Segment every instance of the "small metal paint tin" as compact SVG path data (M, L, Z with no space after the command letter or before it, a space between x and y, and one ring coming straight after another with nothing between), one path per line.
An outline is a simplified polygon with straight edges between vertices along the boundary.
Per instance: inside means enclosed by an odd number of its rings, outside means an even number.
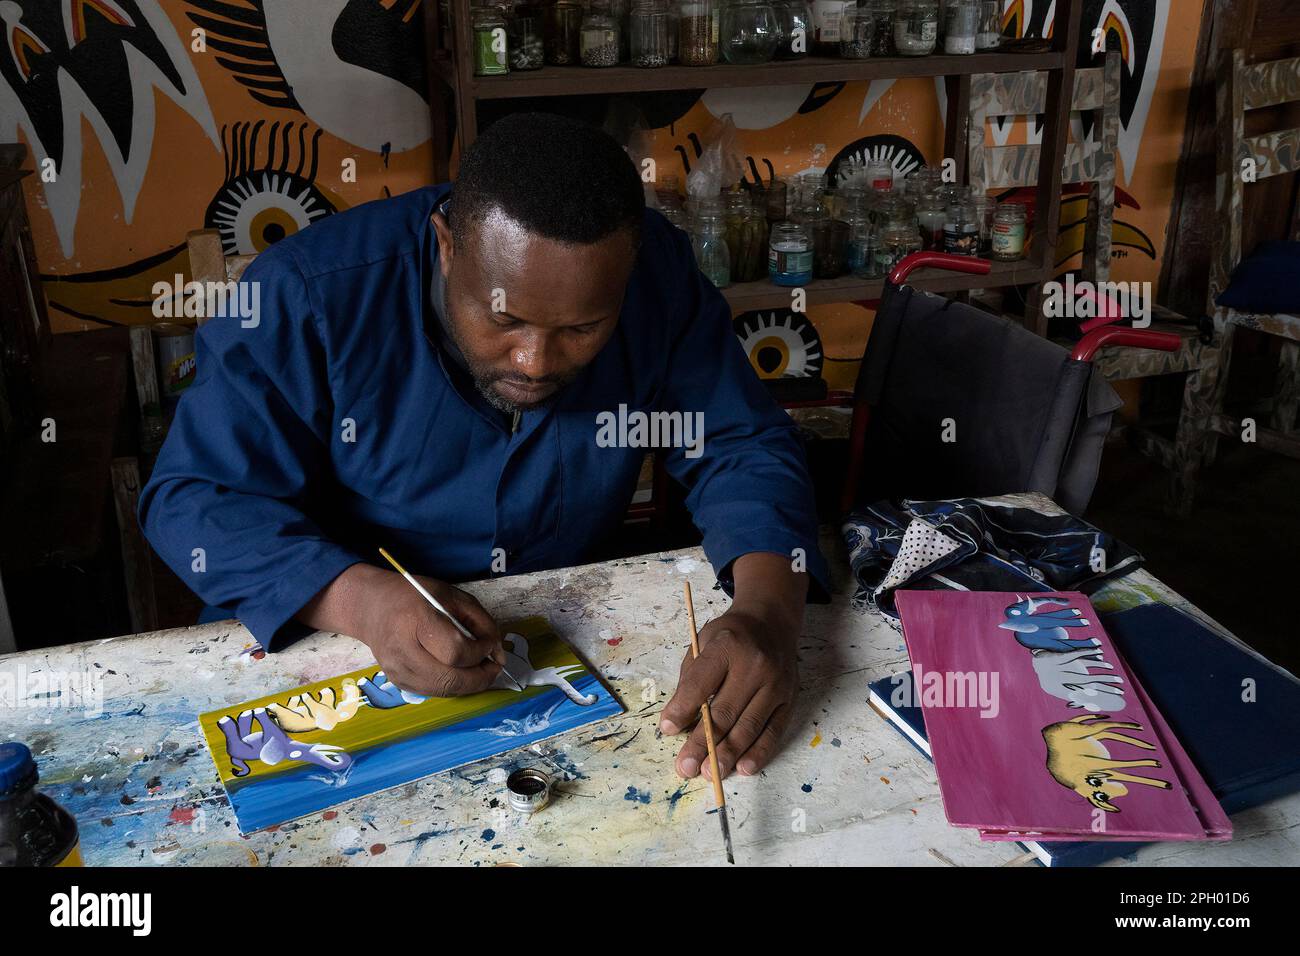
M529 768L515 771L506 781L511 806L520 813L531 814L540 810L549 803L552 779L546 774L536 769Z

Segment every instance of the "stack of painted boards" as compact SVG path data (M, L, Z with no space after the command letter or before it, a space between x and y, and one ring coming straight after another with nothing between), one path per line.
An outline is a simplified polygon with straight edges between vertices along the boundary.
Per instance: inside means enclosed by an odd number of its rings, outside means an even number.
M919 704L949 823L978 830L982 839L1043 843L1077 841L1220 840L1231 838L1231 823L1188 754L1106 634L1086 597L1076 592L1020 594L995 592L905 591L896 597L912 667L911 700L891 699L883 709L897 713L901 706ZM879 687L873 698L883 704Z

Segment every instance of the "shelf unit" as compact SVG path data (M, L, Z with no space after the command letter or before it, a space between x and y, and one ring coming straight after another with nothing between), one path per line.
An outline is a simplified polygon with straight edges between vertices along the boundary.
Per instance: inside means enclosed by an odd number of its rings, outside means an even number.
M791 85L913 77L945 78L948 96L945 155L956 160L958 180L965 182L970 80L972 74L1046 70L1049 76L1040 156L1053 160L1041 163L1030 259L1011 264L999 263L984 277L919 270L908 283L918 288L938 292L1040 283L1055 275L1055 240L1059 228L1062 169L1069 128L1069 98L1072 90L1083 0L1056 0L1055 26L1048 49L1037 52L993 52L962 56L897 57L856 60L810 56L803 59L748 66L723 64L707 67L668 66L663 68L554 66L500 76L475 77L471 57L460 52L471 50L470 0L449 0L455 29L445 38L439 16L426 16L426 43L437 178L446 181L453 149L452 118L442 106L448 95L454 106L455 149L467 148L477 136L479 101L540 97L623 94L676 90ZM815 280L805 286L809 305L880 298L884 281L844 277L830 280ZM791 290L762 281L735 284L722 291L736 311L789 305Z

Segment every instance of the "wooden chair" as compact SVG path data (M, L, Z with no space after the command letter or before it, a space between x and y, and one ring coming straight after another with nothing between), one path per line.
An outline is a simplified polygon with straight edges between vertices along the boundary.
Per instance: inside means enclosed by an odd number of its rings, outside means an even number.
M1093 114L1093 143L1078 141L1067 144L1063 169L1063 183L1090 183L1081 278L1094 284L1108 282L1115 203L1118 135L1120 126L1121 66L1119 51L1108 51L1103 66L1076 71L1072 107L1076 112ZM1181 345L1174 351L1161 351L1123 346L1104 348L1094 362L1095 369L1109 381L1140 379L1170 374L1187 374L1176 434L1172 441L1140 425L1126 430L1135 447L1177 476L1184 472L1196 429L1197 409L1194 396L1201 387L1198 371L1206 360L1198 328L1171 311L1153 305L1151 330L1178 336ZM970 182L986 189L1026 187L1037 182L1040 149L1038 145L985 146L984 127L990 117L1030 115L1043 111L1046 97L1046 73L1025 72L1016 74L981 74L972 78L968 163ZM1026 321L1042 335L1047 331L1038 287L1034 287L1026 311ZM1171 505L1178 497L1171 491Z
M1178 508L1184 514L1191 510L1200 466L1213 462L1218 436L1241 436L1243 423L1225 415L1224 406L1235 328L1250 328L1282 339L1278 383L1269 427L1256 427L1256 441L1261 447L1300 459L1300 438L1294 430L1300 402L1300 314L1247 314L1215 302L1226 289L1243 253L1244 167L1253 163L1254 181L1300 171L1300 127L1246 135L1246 112L1300 102L1300 57L1246 65L1244 51L1238 48L1223 56L1217 87L1216 223L1207 310L1213 316L1215 339L1194 400L1200 429L1179 481Z
M1062 183L1091 183L1083 268L1083 278L1095 283L1108 279L1111 253L1111 231L1115 202L1116 162L1120 115L1120 60L1118 51L1109 52L1104 66L1075 71L1071 111L1093 114L1093 144L1077 141L1066 143ZM967 166L970 184L984 190L1029 187L1037 184L1041 148L1038 144L993 146L985 145L986 122L991 118L1041 115L1045 108L1048 75L1041 72L1026 71L1018 73L974 75L971 80ZM1027 310L1026 324L1041 335L1047 331L1040 304L1041 289L1034 287Z

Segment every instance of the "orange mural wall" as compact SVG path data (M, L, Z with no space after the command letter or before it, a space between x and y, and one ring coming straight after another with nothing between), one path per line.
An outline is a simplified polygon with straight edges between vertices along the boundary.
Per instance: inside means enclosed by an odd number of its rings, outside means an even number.
M326 214L427 184L433 172L423 66L420 0L17 0L3 5L8 50L0 52L0 140L27 143L34 175L25 183L51 317L58 331L156 321L151 309L153 284L188 272L185 233L202 226L221 229L228 253L257 251ZM766 176L767 162L786 181L802 170L825 168L852 151L883 150L903 168L942 160L944 93L932 80L911 80L709 91L682 107L679 93L649 137L658 168L682 176L715 118L729 113L739 128L738 149ZM1157 280L1181 142L1202 0L1085 0L1084 36L1097 27L1123 51L1125 92L1113 278ZM850 304L809 310L827 358L824 374L832 388L849 387L869 329L870 314ZM1005 0L1006 32L1040 36L1050 31L1052 4L1046 0ZM1024 126L997 133L1008 138L1035 135Z

